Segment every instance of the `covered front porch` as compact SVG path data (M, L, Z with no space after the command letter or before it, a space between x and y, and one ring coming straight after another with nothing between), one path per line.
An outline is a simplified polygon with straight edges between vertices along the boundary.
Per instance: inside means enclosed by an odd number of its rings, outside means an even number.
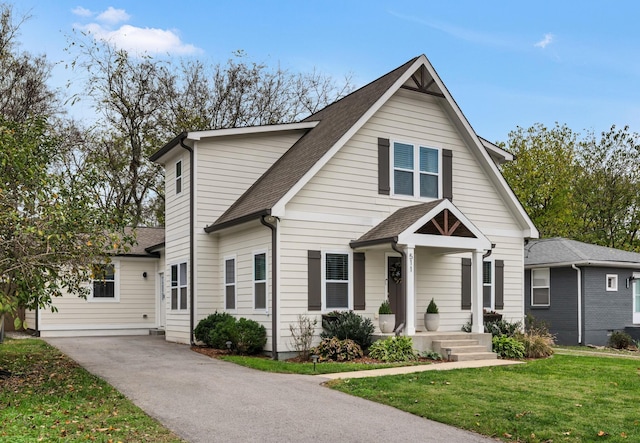
M378 262L383 259L386 270L384 285L386 295L396 316L396 326L403 334L415 337L416 349L432 350L431 334L425 332L421 320L423 311L418 312L418 306L425 306L431 298L447 302L446 309L441 310L440 316L455 316L458 322L455 333L464 334L459 328L471 319L471 333L483 334L483 259L492 252L492 243L447 199L403 208L398 210L351 244L353 249ZM381 263L376 263L374 268L379 269Z

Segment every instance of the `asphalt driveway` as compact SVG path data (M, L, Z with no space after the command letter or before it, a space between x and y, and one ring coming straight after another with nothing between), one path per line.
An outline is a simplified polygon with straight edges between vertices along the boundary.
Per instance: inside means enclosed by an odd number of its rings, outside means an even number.
M265 373L207 357L189 350L189 346L166 342L163 337L149 336L122 337L47 338L47 342L59 349L91 372L107 381L149 414L186 440L192 442L368 442L486 442L494 440L421 418L389 407L341 393L321 386L322 378L311 376Z

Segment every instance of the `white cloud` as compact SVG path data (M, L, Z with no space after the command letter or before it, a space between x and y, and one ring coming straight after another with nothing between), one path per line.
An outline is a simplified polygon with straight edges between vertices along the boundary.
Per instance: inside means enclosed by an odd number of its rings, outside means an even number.
M547 33L542 40L534 44L535 47L539 47L543 49L551 43L552 43L553 39L553 35L549 33Z
M110 7L95 17L95 22L75 25L78 29L86 31L97 40L101 40L109 43L120 49L124 49L134 55L139 55L143 53L155 54L164 54L187 55L202 52L198 47L182 42L177 31L146 27L140 27L124 24L116 29L114 25L127 21L132 17L123 9L117 9ZM96 15L85 8L77 7L72 12L77 15L86 17Z
M83 17L91 17L94 13L88 9L87 9L83 7L79 6L75 8L70 11L75 15Z
M127 22L131 17L124 9L116 9L110 6L109 8L98 15L96 19L101 22L113 25L123 22Z

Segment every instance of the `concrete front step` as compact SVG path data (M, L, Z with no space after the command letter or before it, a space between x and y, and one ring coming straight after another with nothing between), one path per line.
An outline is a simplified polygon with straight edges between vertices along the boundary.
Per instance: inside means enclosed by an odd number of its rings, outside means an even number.
M451 348L461 346L479 345L479 341L474 339L459 339L455 340L432 340L432 348Z
M497 359L497 354L492 352L478 352L474 353L467 353L453 354L452 352L451 359L453 361L469 361L488 360L492 360Z
M470 346L460 346L452 347L450 348L453 355L454 354L480 353L487 352L489 351L483 346L476 345L472 345Z

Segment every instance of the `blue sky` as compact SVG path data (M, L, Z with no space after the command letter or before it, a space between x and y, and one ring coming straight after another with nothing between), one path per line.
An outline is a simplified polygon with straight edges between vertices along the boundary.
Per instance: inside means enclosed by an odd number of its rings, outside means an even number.
M640 33L637 29L640 2L628 0L614 2L592 1L433 1L429 0L307 1L184 0L180 1L20 0L15 3L16 13L30 13L33 17L23 25L20 38L24 49L37 54L45 53L51 61L65 61L66 37L75 29L91 30L98 37L106 38L131 50L143 49L173 56L197 57L205 61L225 62L235 50L244 50L251 60L280 65L293 71L310 71L315 68L338 79L350 73L356 86L362 86L421 53L427 56L477 133L492 141L506 141L509 132L518 126L527 127L539 122L551 127L556 122L565 123L576 132L603 131L615 124L640 132ZM75 78L61 62L52 83L58 87Z

